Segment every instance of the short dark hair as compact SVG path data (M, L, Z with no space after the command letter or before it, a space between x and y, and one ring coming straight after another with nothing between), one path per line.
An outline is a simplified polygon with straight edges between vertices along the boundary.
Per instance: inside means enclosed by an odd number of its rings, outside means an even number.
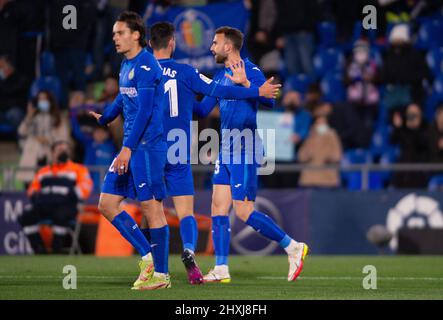
M140 35L139 39L139 43L141 47L146 47L147 45L146 38L146 28L144 23L143 20L140 15L135 12L129 11L123 11L118 17L116 21L121 22L125 22L130 30L133 32L138 31Z
M150 44L152 49L156 50L163 49L167 47L169 42L174 36L175 28L173 24L165 21L166 22L159 22L154 24L150 29Z
M217 29L216 28L215 34L222 34L233 43L235 49L239 51L240 51L243 45L244 36L242 32L238 29L227 26L224 26Z

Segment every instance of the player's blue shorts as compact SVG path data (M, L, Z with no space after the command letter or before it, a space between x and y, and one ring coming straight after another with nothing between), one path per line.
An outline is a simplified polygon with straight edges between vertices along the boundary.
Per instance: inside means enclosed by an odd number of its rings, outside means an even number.
M191 164L172 164L166 163L165 170L165 178L166 188L168 196L177 196L194 195L194 185Z
M143 150L138 149L132 153L127 173L119 176L117 172L113 172L113 168L115 159L105 177L102 189L102 192L121 196L142 201L150 200L154 198L159 201L166 197L166 193L164 181L164 168L166 160L166 151Z
M257 170L260 164L254 163L233 164L235 163L228 164L222 163L220 154L216 163L213 178L212 180L213 184L230 185L233 200L239 200L243 201L246 198L251 201L255 201L257 190L257 185L258 181L257 174Z

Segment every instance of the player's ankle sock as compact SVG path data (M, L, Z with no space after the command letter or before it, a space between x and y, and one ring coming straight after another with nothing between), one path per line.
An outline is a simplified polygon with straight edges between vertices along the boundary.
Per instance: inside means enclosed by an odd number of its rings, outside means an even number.
M216 260L216 265L227 265L228 263L229 248L230 242L230 225L228 216L212 216L212 231L213 243L215 252Z
M161 273L168 273L168 267L169 245L169 227L170 226L166 225L160 228L150 228L151 240L151 248L154 260L154 268L156 272Z
M151 237L149 229L150 230L149 228L142 228L144 229L140 229L143 234L149 243L150 241L151 243Z
M294 240L287 235L285 235L285 237L280 241L279 245L289 254L293 253L297 248L298 246L298 242Z
M228 265L217 265L214 267L214 271L220 273L224 274L229 273L229 269Z
M197 225L194 215L190 215L185 217L180 221L180 233L183 245L183 249L185 250L189 250L193 252L195 252L198 234Z
M112 223L119 231L126 240L131 243L131 244L139 253L142 257L148 254L151 250L150 243L146 239L142 232L140 230L137 224L131 216L127 212L123 211L115 216Z
M151 252L150 252L144 256L143 255L141 259L144 261L146 261L153 260Z
M265 214L258 211L253 211L246 222L250 226L255 230L265 237L272 240L276 241L280 243L284 238L286 234L270 217Z

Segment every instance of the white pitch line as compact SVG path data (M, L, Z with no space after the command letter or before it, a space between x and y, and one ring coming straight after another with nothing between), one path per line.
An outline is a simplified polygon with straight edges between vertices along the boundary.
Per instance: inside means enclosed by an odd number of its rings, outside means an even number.
M400 280L413 281L443 281L443 277L377 277L378 280L383 280L396 281ZM41 275L29 276L21 275L0 275L0 279L63 279L65 276ZM301 276L297 279L300 280L361 280L361 277L339 276L332 277L322 276ZM131 278L131 276L100 276L86 275L84 276L78 276L78 278L83 279L122 279L126 280ZM288 278L284 277L261 276L263 277L256 277L256 279L263 280L284 280Z
M394 281L398 280L417 281L443 281L443 278L439 277L377 277L378 280L387 280ZM347 276L341 277L324 277L318 276L320 277L306 276L302 276L297 279L300 280L360 280L363 278L359 277L351 277ZM266 280L277 280L288 279L285 277L272 277L265 276L261 277L257 277L257 279Z

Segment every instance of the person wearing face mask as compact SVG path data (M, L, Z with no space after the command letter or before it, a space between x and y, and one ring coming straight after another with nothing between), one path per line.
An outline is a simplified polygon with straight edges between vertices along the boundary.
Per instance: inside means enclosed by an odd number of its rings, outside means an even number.
M353 110L352 111L358 124L359 132L358 147L369 147L371 140L375 120L377 116L379 99L380 97L379 92L375 84L378 76L376 61L370 57L370 50L369 43L364 40L358 40L354 45L352 57L345 73L345 83L347 83L347 100Z
M315 119L310 131L309 135L299 150L298 155L298 160L302 163L315 166L320 166L334 164L338 164L342 157L342 148L340 140L335 130L330 127L328 123L327 116L325 112L327 108L324 104L320 104L314 109L313 114ZM303 187L329 188L338 187L340 184L339 173L337 169L304 169L301 173L299 185Z
M426 163L430 161L430 156L426 122L423 118L423 114L420 106L415 103L411 103L406 109L404 113L398 112L394 113L393 118L394 129L391 138L391 143L399 146L400 150L399 163ZM422 171L418 172L398 171L393 174L393 185L398 188L424 188L427 184L428 174Z
M24 170L18 170L16 178L21 181L27 184L31 181L34 175L33 168L47 163L50 159L51 153L50 148L51 144L60 139L69 140L69 128L66 120L62 117L52 94L47 91L41 91L33 102L28 103L27 113L24 119L19 126L18 131L22 153L18 166Z
M285 112L292 115L294 120L293 133L291 140L294 146L299 146L304 140L307 137L312 120L312 118L310 114L302 105L301 97L299 92L291 90L285 93L282 103L285 109Z
M389 47L383 60L382 79L386 86L386 91L384 97L384 102L389 111L403 108L413 101L422 104L425 97L425 92L422 85L423 79L430 79L430 72L425 59L424 55L412 46L408 26L404 24L394 26L389 36Z
M52 224L53 237L52 244L52 253L62 253L66 242L66 237L72 224L76 217L78 210L78 205L89 197L93 188L93 184L88 170L85 166L75 163L70 160L70 146L68 142L64 141L56 141L51 147L52 163L40 169L35 176L27 192L30 199L30 205L25 208L23 215L19 218L19 222L32 247L35 254L42 254L47 253L39 232L39 223L43 220L50 220Z

